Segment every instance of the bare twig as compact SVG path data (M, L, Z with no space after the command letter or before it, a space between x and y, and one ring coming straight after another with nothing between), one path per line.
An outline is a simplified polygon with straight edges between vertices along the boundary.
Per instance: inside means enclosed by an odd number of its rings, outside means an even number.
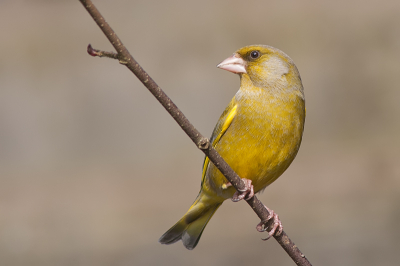
M87 51L89 55L96 57L96 56L101 57L108 57L114 59L120 59L120 57L117 53L113 52L100 51L100 50L95 49L89 44L87 48Z
M170 114L185 132L189 136L199 149L203 151L210 160L223 174L236 190L245 190L245 184L241 179L230 167L210 144L209 139L203 136L190 122L166 94L161 89L149 75L142 68L131 55L118 37L93 4L91 0L79 0L81 2L114 47L117 53L100 51L92 48L90 44L88 47L88 53L93 56L103 56L118 59L120 63L126 65L137 77L144 85L156 98ZM278 236L273 236L298 266L311 266L311 264L305 257L297 247L284 232ZM246 201L262 221L267 219L269 212L258 198L256 196ZM268 225L268 228L271 229L273 224L273 218Z

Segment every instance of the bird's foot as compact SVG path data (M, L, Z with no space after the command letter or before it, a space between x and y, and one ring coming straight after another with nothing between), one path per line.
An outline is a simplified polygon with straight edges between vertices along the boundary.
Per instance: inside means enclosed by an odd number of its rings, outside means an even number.
M236 191L233 196L232 199L233 202L237 202L243 199L248 200L254 197L254 188L251 180L244 178L242 178L243 181L245 185L245 189ZM231 185L230 182L229 185Z
M266 220L260 222L256 227L257 231L262 232L266 231L267 229L267 224L269 220L273 219L273 227L268 233L269 236L266 238L261 239L263 240L267 240L272 236L275 234L277 236L278 236L282 233L283 229L282 223L279 218L279 217L275 212L264 205L264 207L268 210L269 214L269 215Z

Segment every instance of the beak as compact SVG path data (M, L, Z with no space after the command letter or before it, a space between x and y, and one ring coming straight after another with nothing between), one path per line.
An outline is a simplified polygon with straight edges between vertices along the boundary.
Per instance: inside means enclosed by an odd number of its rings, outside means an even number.
M236 74L244 73L248 73L246 71L246 64L244 60L237 54L234 54L234 55L228 58L223 61L218 65L217 66L218 68L226 70Z

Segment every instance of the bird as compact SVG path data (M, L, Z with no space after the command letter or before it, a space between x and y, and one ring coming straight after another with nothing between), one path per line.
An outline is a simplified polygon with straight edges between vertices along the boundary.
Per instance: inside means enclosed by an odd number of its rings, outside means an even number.
M172 244L180 240L187 249L191 250L195 248L207 224L216 211L226 199L230 198L234 201L247 200L263 190L283 174L297 155L301 143L304 127L306 112L304 90L299 72L291 58L279 49L266 45L250 45L237 50L234 54L217 65L218 68L240 75L240 88L221 115L212 133L210 143L235 172L241 177L246 186L245 191L237 192L206 155L204 159L200 192L186 214L158 240L163 244ZM282 231L282 224L277 214L268 208L270 214L266 220L257 225L257 231L265 231L267 220L274 219L274 225L268 238L274 234L279 235Z

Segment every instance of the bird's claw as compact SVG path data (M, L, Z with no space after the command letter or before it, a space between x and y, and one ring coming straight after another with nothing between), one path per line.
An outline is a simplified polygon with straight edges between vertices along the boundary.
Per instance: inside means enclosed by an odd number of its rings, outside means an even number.
M275 234L277 236L278 236L282 233L283 229L282 223L279 218L279 217L275 212L264 205L264 207L268 210L269 214L269 215L266 220L261 221L256 227L257 231L262 232L266 231L267 229L267 224L269 220L273 219L273 225L272 229L268 232L268 236L267 238L263 238L261 239L265 241L267 240L272 236Z
M245 189L236 191L232 197L232 201L235 202L237 202L243 199L248 200L254 197L254 188L252 184L252 181L248 179L242 178L243 181L245 185ZM230 186L230 183L229 184Z

